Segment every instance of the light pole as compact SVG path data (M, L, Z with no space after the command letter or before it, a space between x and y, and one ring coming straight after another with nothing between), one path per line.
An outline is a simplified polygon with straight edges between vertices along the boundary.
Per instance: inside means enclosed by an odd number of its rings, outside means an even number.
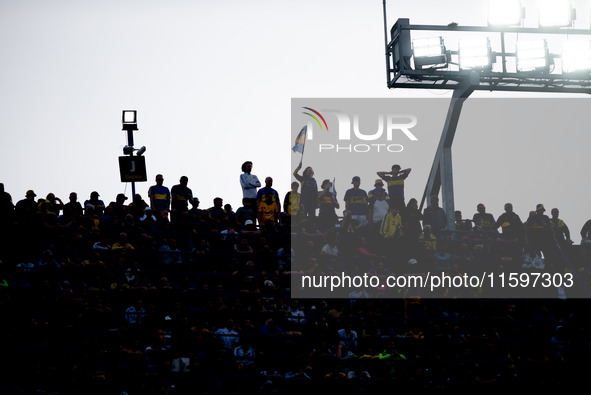
M475 91L553 92L558 93L591 93L591 29L572 29L575 14L573 10L567 9L563 12L547 12L548 18L540 19L538 28L520 27L525 11L516 3L513 18L505 22L489 17L489 26L460 26L454 23L445 26L437 25L411 25L409 19L398 19L390 31L390 42L386 40L387 88L438 89L454 90L439 143L420 207L422 209L426 199L442 191L443 205L446 212L448 229L455 230L453 179L451 150L463 103ZM477 40L460 40L457 50L448 50L443 37L424 37L432 32L455 33L462 32L466 38L478 36ZM550 52L545 37L563 40L562 54ZM493 37L498 34L499 50L493 52L490 37L481 39L486 34ZM515 35L515 51L508 50L507 37L510 33ZM384 0L384 26L387 33L386 10L386 0ZM553 18L558 15L565 17L560 20ZM506 12L492 15L506 16ZM569 36L578 38L568 41ZM417 37L410 39L413 32Z
M119 157L120 170L122 182L131 182L132 186L132 198L135 193L135 182L140 181L147 181L147 177L145 163L145 159L142 155L146 150L145 146L138 149L134 148L133 132L139 130L137 126L137 110L123 110L122 115L122 130L127 131L127 144L123 149L123 153L128 156ZM134 156L134 151L137 151L137 156Z

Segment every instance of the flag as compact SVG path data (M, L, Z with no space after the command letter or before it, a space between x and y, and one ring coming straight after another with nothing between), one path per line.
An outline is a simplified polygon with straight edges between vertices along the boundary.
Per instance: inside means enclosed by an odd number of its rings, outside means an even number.
M335 187L335 182L336 178L333 178L333 180L330 190L329 188L329 192L333 195L336 200L337 197L337 193Z
M306 137L307 130L307 126L304 126L299 133L296 138L294 147L291 149L295 152L299 152L303 155Z

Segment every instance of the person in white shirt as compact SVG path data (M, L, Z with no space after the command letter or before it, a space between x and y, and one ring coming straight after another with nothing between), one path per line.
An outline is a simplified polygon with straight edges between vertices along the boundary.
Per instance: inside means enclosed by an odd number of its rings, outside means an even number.
M257 176L252 174L251 173L253 165L251 161L247 161L242 164L242 168L243 174L240 175L240 182L243 192L243 197L251 200L255 205L256 208L257 188L261 187L261 184Z
M385 198L385 191L382 187L377 187L374 191L376 199L369 207L369 215L368 217L371 223L375 230L375 233L379 232L383 218L388 214L390 207L389 202Z

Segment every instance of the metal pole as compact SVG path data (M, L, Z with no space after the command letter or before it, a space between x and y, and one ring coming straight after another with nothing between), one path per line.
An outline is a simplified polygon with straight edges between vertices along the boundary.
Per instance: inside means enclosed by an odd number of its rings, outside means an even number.
M463 104L479 83L479 76L473 72L469 77L463 80L454 91L450 104L445 123L435 157L419 209L422 211L426 198L430 198L430 196L439 194L440 188L442 191L443 209L445 210L447 218L447 229L451 230L455 230L455 213L453 189L453 180L452 157L451 149Z
M501 45L502 57L502 61L503 73L507 73L506 63L505 44L505 36L504 32L501 32Z
M388 87L390 84L390 59L388 45L389 47L387 28L387 23L386 4L386 0L383 0L383 8L384 28L385 50L386 63L387 79Z
M133 135L133 130L127 130L128 140L128 146L132 147L134 146ZM131 182L132 188L132 201L135 194L135 182L133 181ZM129 154L132 158L133 154L133 150Z

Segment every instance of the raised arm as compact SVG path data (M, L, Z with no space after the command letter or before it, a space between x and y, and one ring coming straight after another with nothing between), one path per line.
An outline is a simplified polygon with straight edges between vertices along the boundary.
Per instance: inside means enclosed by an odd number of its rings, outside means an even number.
M386 180L385 176L386 178L389 175L391 175L391 172L379 171L381 172L377 172L378 177L379 177L384 180Z
M298 173L302 166L302 162L300 162L298 166L296 168L293 173L294 177L300 182L303 182L304 178L303 176L298 174Z

